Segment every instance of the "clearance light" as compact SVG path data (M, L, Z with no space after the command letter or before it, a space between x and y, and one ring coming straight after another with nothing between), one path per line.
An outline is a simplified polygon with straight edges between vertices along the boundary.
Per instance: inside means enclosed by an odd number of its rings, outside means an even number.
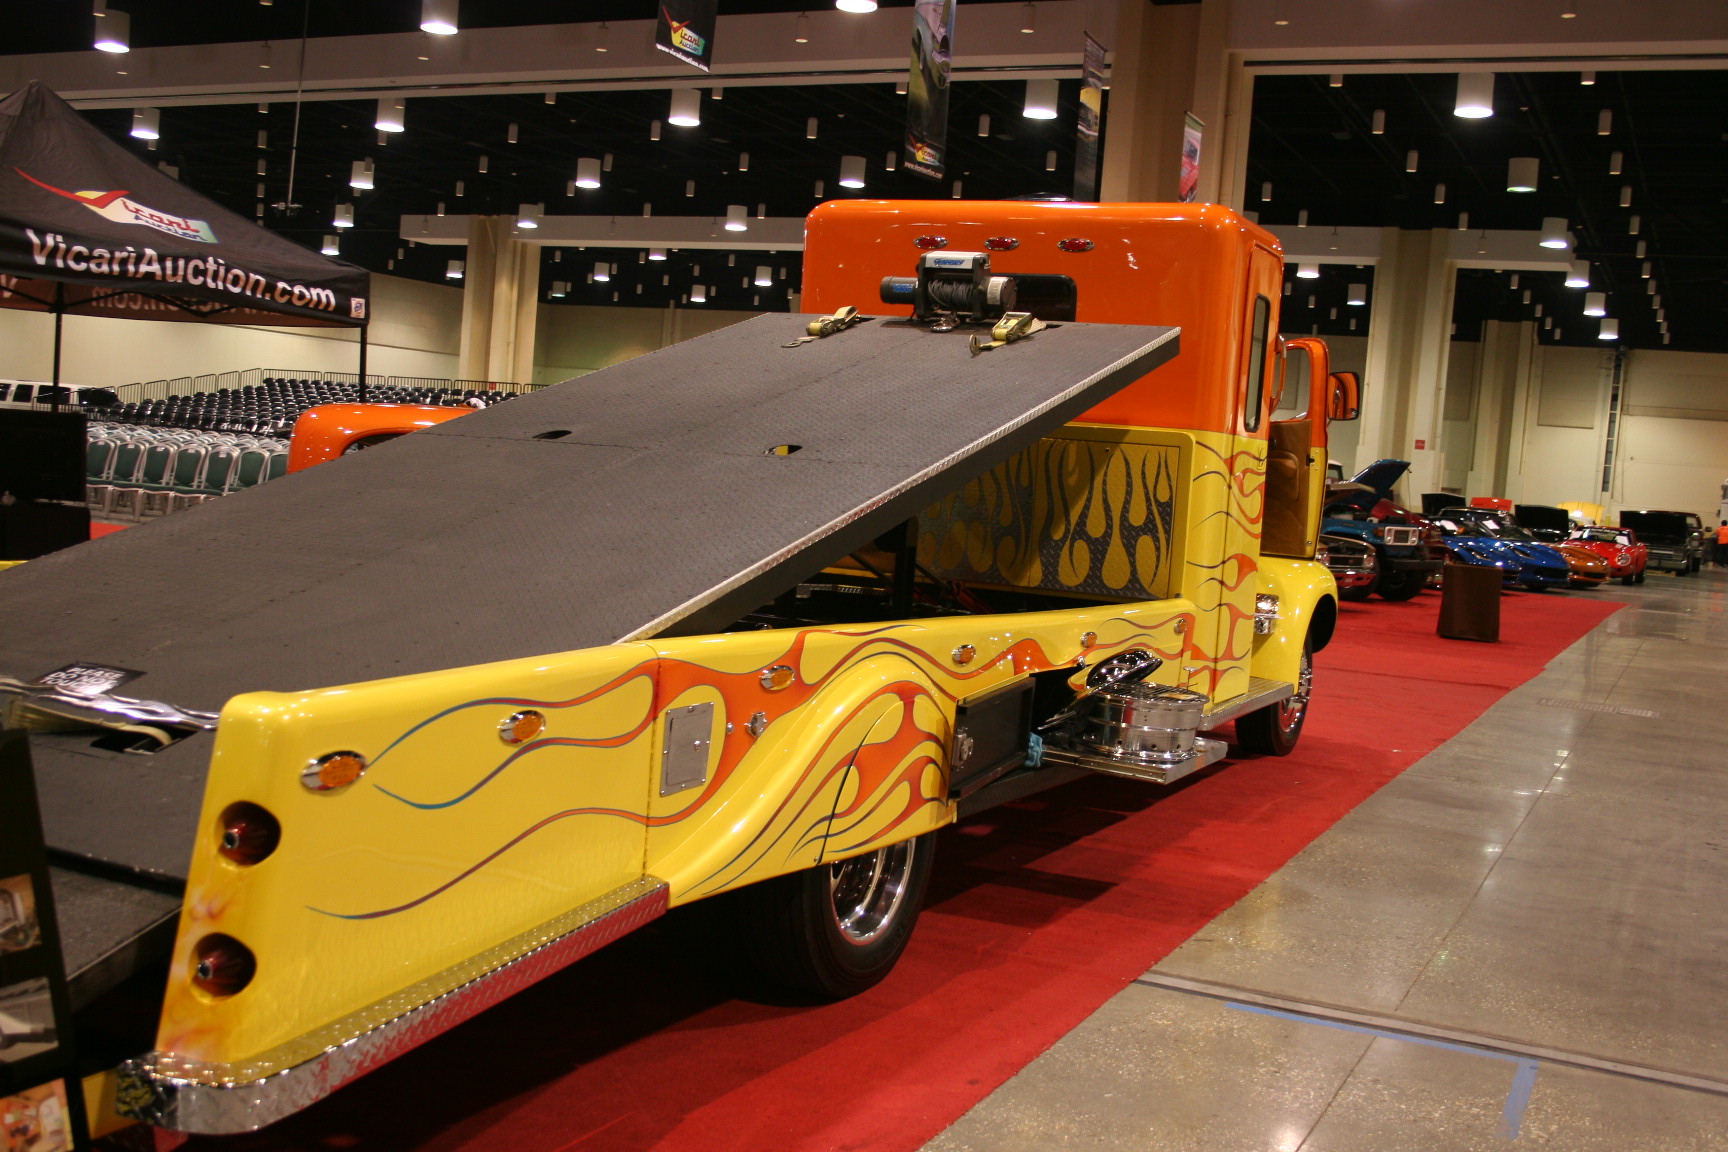
M225 934L216 933L204 937L195 948L192 981L195 987L209 995L224 997L236 994L249 984L256 972L256 961L251 951L237 940Z
M546 721L544 714L534 710L523 710L510 715L499 723L499 735L501 740L507 744L515 745L524 743L536 737L545 729Z
M917 247L923 250L938 250L946 247L949 242L947 238L942 236L924 235L916 238L914 242Z
M257 864L272 854L280 843L281 825L270 812L258 805L248 802L238 802L227 807L221 815L218 837L218 853L233 863L248 866Z
M1016 249L1019 244L1018 239L1010 237L991 237L986 240L986 248L992 251L1010 251Z
M775 665L764 670L759 677L759 684L765 689L771 691L783 690L791 685L796 679L796 671L788 665Z
M367 764L366 759L357 752L342 751L325 755L312 762L301 772L301 782L308 790L324 793L341 791L358 780L366 772Z
M1088 239L1080 238L1066 238L1057 242L1057 247L1062 251L1075 253L1091 251L1094 247L1094 242Z

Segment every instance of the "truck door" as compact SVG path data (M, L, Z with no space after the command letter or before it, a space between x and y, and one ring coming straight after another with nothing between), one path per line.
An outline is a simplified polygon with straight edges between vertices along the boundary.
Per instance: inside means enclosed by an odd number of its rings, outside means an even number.
M1326 454L1327 398L1330 394L1328 349L1323 340L1299 336L1285 341L1286 357L1304 359L1309 384L1307 409L1294 419L1270 422L1268 433L1265 513L1262 546L1263 554L1307 559L1313 556L1317 539L1319 513L1324 497Z

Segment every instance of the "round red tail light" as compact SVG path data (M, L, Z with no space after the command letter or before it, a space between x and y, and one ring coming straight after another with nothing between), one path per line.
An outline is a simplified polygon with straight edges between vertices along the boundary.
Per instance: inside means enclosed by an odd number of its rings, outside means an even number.
M256 974L256 961L250 949L232 937L225 934L217 933L205 937L196 945L192 981L199 990L215 996L231 996L245 988Z
M280 841L281 831L279 822L269 811L258 805L248 802L238 802L228 806L221 815L219 833L218 852L226 859L237 864L252 865L259 863L275 851Z

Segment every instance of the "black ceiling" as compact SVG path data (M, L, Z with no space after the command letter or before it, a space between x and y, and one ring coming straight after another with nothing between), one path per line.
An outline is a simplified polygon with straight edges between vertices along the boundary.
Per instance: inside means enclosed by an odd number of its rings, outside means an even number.
M439 281L457 248L407 245L396 237L403 214L509 212L522 202L544 202L548 213L717 215L736 202L779 216L802 215L823 196L947 197L951 185L883 169L886 153L899 150L905 105L889 84L726 88L723 101L704 100L700 127L662 126L661 141L649 140L649 124L668 112L665 91L563 93L549 106L540 95L411 98L407 131L380 144L371 101L306 102L298 112L288 103L162 109L162 138L154 152L126 136L128 113L93 110L91 120L149 158L177 165L183 180L250 217L264 184L265 224L313 247L328 232L334 205L354 202L358 226L343 236L342 257L377 271ZM1469 121L1452 116L1452 74L1348 75L1334 88L1325 76L1260 76L1256 82L1246 205L1270 225L1293 223L1304 208L1312 225L1455 227L1465 211L1472 229L1534 229L1545 215L1568 218L1628 346L1664 347L1652 304L1659 293L1675 348L1728 353L1728 148L1728 84L1719 72L1604 72L1588 87L1576 72L1502 74L1492 118ZM967 199L1064 192L1072 186L1075 82L1066 81L1060 120L1031 122L1020 115L1021 84L968 81L951 89L951 168ZM697 264L716 308L783 307L785 290L799 281L797 257L740 252L721 278L726 253L691 252L649 265L633 250L582 253L545 254L543 289L568 280L568 302L662 305L687 293ZM304 24L313 36L407 31L417 26L418 0L349 5L317 0L130 0L133 46L294 38ZM1581 317L1582 291L1562 287L1557 275L1461 274L1455 306L1458 338L1475 338L1484 319L1531 320L1539 303L1561 342L1599 346L1596 320ZM89 50L91 19L87 6L0 0L5 53ZM558 22L578 8L583 21L649 18L653 0L590 0L578 6L534 0L461 0L464 28ZM1368 309L1344 305L1344 288L1364 273L1337 267L1285 298L1287 332L1364 333ZM565 195L577 157L610 153L614 162L600 189ZM1539 158L1542 182L1534 194L1505 192L1506 163L1514 155ZM796 12L811 5L783 0L720 0L721 13ZM850 193L837 186L840 157L866 157L868 188ZM376 162L378 189L354 195L346 186L352 161L367 157ZM769 290L739 283L760 262L789 272ZM599 258L621 267L612 284L590 285L585 274ZM1596 134L1601 109L1613 115L1610 135ZM1385 111L1385 134L1370 132L1375 109ZM1608 172L1615 151L1622 153L1621 175ZM805 139L810 116L818 118L817 139ZM1270 203L1258 199L1262 181L1273 185ZM1433 204L1437 183L1446 184L1446 203ZM1405 172L1410 150L1418 152L1417 173ZM749 172L738 171L738 153L750 152ZM1647 293L1646 259L1659 292Z

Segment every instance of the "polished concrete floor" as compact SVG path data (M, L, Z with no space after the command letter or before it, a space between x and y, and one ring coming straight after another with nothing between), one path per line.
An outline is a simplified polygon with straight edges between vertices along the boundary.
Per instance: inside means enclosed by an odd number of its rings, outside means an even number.
M1187 1152L1447 1152L1526 1145L1585 1152L1728 1151L1728 571L1707 571L1694 579L1657 575L1616 597L1631 602L1455 738L1411 767L928 1145L928 1152L1012 1152L1068 1148Z

